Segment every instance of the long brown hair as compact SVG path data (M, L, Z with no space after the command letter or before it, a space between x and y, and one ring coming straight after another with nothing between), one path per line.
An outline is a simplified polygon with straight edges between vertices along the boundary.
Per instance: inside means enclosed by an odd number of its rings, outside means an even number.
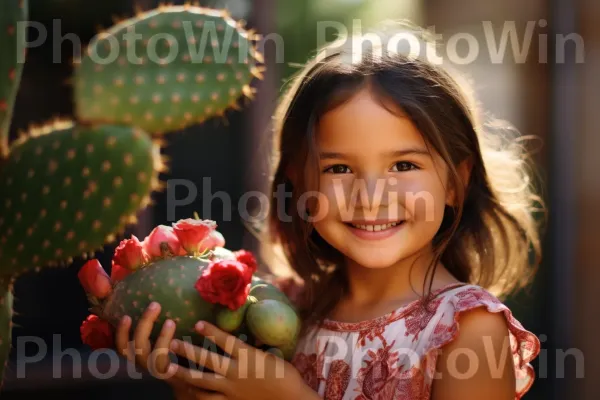
M301 172L306 164L318 166L315 132L320 116L348 99L366 85L383 101L391 101L409 116L426 141L443 159L448 166L452 186L459 189L456 207L447 207L442 225L434 240L435 259L428 272L430 292L436 266L440 261L459 281L478 284L500 297L526 286L539 263L540 255L540 240L534 213L543 203L534 193L529 167L521 138L508 137L509 130L504 130L501 135L489 133L490 126L479 122L476 104L465 83L440 66L399 51L394 53L375 53L373 48L354 49L334 43L320 52L297 76L283 97L275 116L274 137L274 161L271 185L272 200L266 233L268 238L265 246L277 246L285 256L289 267L304 281L305 295L301 310L305 325L323 321L334 307L345 289L344 268L334 268L343 264L341 254L321 238L297 207L300 196L308 190L314 190L314 182L305 179ZM467 184L461 182L457 169L458 163L468 159L473 167ZM424 43L430 43L426 33L410 26L412 33ZM281 198L277 193L291 193L291 197ZM357 50L361 50L360 58L352 59Z

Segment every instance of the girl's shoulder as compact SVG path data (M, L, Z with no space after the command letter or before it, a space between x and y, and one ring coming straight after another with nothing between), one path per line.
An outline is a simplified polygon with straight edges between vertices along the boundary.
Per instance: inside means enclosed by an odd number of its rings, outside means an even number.
M477 285L469 284L452 284L433 291L429 301L425 302L417 300L379 317L355 323L326 320L313 338L302 342L299 350L303 352L312 351L319 353L321 347L326 346L326 338L345 339L348 347L367 354L371 351L402 354L408 350L413 354L418 355L419 362L425 369L432 368L445 347L456 341L461 331L461 323L465 323L469 313L469 326L489 327L493 325L500 328L507 327L511 353L514 361L517 381L516 398L520 397L529 390L535 377L534 371L530 363L540 352L540 343L537 337L526 329L514 316L509 307L487 290ZM503 318L502 324L498 323L498 317Z
M428 350L439 349L456 339L460 331L461 319L465 314L479 309L488 313L479 313L482 323L490 321L489 313L503 317L504 323L507 327L510 340L511 349L517 370L517 378L523 379L522 384L527 386L531 384L533 379L533 370L529 364L540 352L540 342L536 335L526 329L514 315L511 309L497 297L487 290L477 285L468 284L454 286L433 301L437 303L435 314L434 323L429 325ZM521 387L526 391L528 387ZM477 323L477 319L472 322Z

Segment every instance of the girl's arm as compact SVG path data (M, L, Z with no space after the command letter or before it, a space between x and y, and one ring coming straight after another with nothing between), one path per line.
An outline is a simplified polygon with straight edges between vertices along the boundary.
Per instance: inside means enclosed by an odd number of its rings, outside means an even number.
M432 400L514 400L516 387L515 371L511 351L507 323L502 313L489 313L483 307L464 313L460 319L459 332L456 339L441 349L437 364L437 374L433 381L432 392Z

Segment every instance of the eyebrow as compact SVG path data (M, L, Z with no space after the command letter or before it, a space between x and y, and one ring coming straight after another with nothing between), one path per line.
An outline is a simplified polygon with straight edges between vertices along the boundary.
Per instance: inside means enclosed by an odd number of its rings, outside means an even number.
M426 149L419 147L410 148L399 150L395 150L385 153L385 157L400 157L408 155L425 155L429 156L430 152ZM347 157L347 154L338 152L320 152L319 157L321 160L334 159L342 159Z

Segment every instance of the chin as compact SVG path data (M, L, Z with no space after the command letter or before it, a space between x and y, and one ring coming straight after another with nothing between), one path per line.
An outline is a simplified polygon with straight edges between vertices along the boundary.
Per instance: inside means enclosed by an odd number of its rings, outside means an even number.
M369 269L382 269L390 267L396 264L404 258L406 258L401 255L390 255L382 254L382 252L376 250L372 250L358 254L354 254L357 252L349 252L346 256L362 267Z

